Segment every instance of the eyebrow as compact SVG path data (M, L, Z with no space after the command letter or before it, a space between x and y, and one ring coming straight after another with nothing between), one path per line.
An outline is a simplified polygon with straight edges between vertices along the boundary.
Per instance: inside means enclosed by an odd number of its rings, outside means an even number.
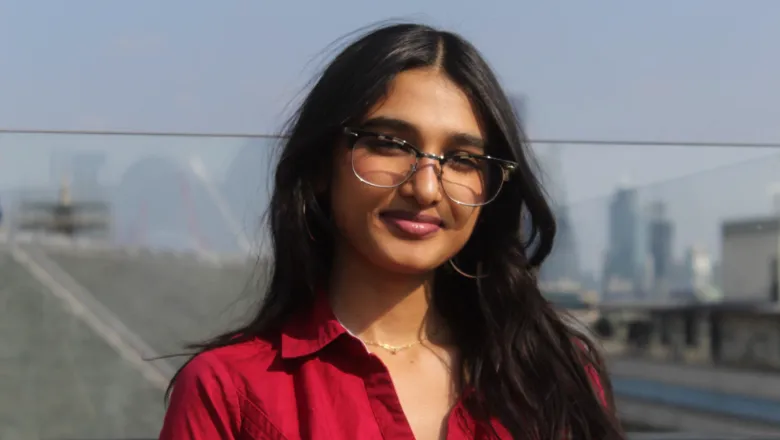
M402 132L413 133L419 132L416 127L407 121L399 119L379 116L366 120L359 126L364 129L385 129ZM470 146L485 149L485 142L481 137L472 135L467 133L457 132L448 136L451 142L457 145L464 146Z
M403 132L412 132L416 133L417 129L409 122L399 119L385 117L376 117L363 121L360 125L361 128L366 129L386 129Z

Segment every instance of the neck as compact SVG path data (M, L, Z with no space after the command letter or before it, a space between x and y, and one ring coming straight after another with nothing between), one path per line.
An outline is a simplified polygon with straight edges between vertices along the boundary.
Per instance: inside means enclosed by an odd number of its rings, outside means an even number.
M365 341L394 345L401 345L427 338L438 321L428 304L433 286L433 273L410 275L405 275L384 270L366 261L351 251L337 252L332 269L329 287L330 298L334 313L347 329Z

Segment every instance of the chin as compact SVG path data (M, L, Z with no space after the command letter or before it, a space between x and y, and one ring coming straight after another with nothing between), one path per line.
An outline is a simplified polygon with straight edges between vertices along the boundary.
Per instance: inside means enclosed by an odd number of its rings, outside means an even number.
M419 276L429 274L433 272L438 266L432 266L412 264L408 262L394 262L387 266L387 269L392 272L401 275Z
M442 258L437 252L435 256L430 252L425 252L413 247L407 247L407 249L387 249L380 258L384 262L383 266L387 267L391 270L406 274L424 274L435 270L448 259Z

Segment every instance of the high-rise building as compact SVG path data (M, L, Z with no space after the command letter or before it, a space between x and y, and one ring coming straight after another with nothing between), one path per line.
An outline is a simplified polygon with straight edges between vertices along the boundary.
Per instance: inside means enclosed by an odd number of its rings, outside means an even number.
M603 292L606 298L634 298L646 296L646 281L648 262L646 255L642 231L642 221L638 208L638 194L634 188L619 188L613 196L609 206L608 243L602 282L603 286Z
M649 206L648 240L649 256L652 262L651 283L652 295L658 299L662 299L666 297L670 286L670 280L673 270L673 244L674 226L670 220L666 217L666 205L660 201L656 201Z

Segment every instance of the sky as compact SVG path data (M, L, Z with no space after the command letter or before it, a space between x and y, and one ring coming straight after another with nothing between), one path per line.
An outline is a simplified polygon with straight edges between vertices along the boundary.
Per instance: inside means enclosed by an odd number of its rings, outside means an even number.
M780 39L780 2L773 0L598 1L525 1L395 0L391 2L346 1L168 0L0 0L0 129L134 130L180 132L271 133L277 131L314 74L332 55L328 44L359 28L387 19L421 21L461 33L479 48L497 72L506 90L528 97L528 132L533 139L575 139L764 142L780 142L777 104L780 100L780 57L776 56ZM742 215L769 209L769 199L759 181L749 195L732 190L729 183L716 178L724 167L747 167L778 156L780 150L740 148L593 146L562 146L556 182L564 188L566 201L581 205L606 198L621 182L645 187L659 183L668 192L684 191L699 175L708 182L699 197L717 197L722 205L738 205ZM144 138L0 134L0 189L20 184L31 184L48 179L48 155L58 148L109 150L111 156L106 179L115 179L137 155L155 153L183 158L197 153L221 177L241 143L240 139Z

